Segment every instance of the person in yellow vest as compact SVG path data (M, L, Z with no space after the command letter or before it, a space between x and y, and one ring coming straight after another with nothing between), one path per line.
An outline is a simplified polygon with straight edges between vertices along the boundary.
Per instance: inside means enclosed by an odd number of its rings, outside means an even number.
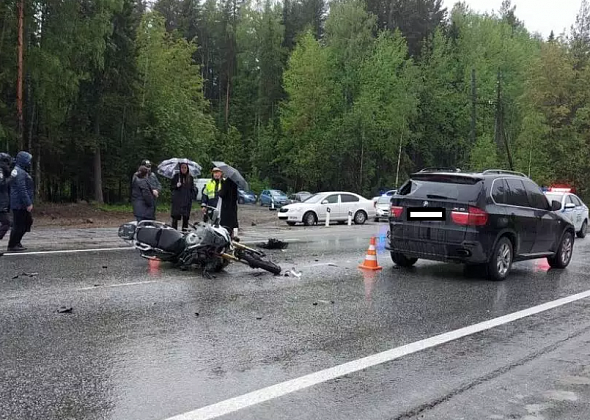
M212 172L213 178L203 187L202 194L202 204L201 204L205 222L211 217L213 210L206 207L217 207L219 195L219 191L220 191L224 181L223 177L223 173L219 167L213 167Z

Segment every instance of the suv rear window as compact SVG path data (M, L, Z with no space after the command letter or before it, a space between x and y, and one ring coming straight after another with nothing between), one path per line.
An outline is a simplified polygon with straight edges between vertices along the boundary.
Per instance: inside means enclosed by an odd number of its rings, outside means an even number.
M458 200L464 202L477 200L478 197L482 190L482 180L478 178L472 177L445 175L420 175L409 180L398 190L398 195L411 195L419 198L442 199Z

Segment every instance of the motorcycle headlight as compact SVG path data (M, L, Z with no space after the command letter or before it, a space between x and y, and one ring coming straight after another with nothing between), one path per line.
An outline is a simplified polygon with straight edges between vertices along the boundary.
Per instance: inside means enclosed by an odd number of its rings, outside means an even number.
M198 235L194 233L189 233L185 238L185 240L188 245L192 245L196 244L199 240Z

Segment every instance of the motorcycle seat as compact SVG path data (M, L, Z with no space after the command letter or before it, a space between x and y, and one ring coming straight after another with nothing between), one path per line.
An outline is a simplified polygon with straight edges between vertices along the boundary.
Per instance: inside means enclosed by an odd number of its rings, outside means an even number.
M164 251L172 253L180 253L183 249L185 245L184 240L184 234L176 230L170 229L161 229L161 233L159 237L158 244L158 248Z
M154 248L158 248L159 241L160 237L161 229L157 227L140 227L137 232L136 237L138 242L148 245Z

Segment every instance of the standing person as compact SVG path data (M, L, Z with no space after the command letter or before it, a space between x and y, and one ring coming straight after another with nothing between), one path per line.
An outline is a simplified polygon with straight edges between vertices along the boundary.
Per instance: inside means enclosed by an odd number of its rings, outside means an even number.
M205 222L211 217L213 210L207 208L207 206L213 207L217 207L219 194L224 181L223 178L223 173L220 168L214 167L212 170L213 178L203 187L202 194L202 204L201 204Z
M32 178L27 171L31 168L32 156L29 152L21 151L17 155L16 160L16 164L11 173L12 180L10 186L10 206L13 213L13 226L7 248L9 252L17 252L27 250L22 246L21 241L26 232L30 232L33 221L32 215L34 195L34 184Z
M152 165L150 161L146 159L142 162L141 166L145 166L148 170L148 176L147 180L150 187L152 191L152 194L154 198L154 219L156 214L157 208L157 199L162 190L162 186L156 174L152 170Z
M2 240L10 228L9 211L10 213L10 190L9 185L11 178L11 169L12 157L6 153L0 153L0 240Z
M220 225L227 229L231 237L235 239L234 229L239 229L238 216L238 185L232 180L228 178L224 180L219 196L222 199L221 206Z
M131 196L134 216L138 222L145 220L155 220L155 201L152 189L148 181L149 172L148 168L142 165L139 168L137 172L133 177Z
M180 165L179 172L175 174L171 181L172 199L171 215L173 228L178 230L178 222L182 217L182 229L183 231L188 229L188 224L192 207L192 202L195 197L195 191L194 180L186 163L181 163Z

